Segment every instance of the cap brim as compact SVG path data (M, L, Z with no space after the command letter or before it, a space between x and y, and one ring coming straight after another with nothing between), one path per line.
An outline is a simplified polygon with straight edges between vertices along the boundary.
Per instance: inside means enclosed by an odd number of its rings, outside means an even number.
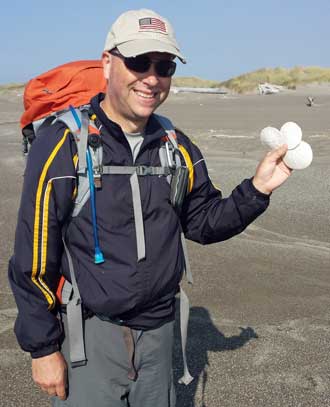
M143 54L151 52L163 52L171 54L179 58L181 62L185 64L186 60L184 56L180 53L178 49L172 45L168 43L152 39L145 39L141 40L136 40L128 41L116 46L121 54L126 57L132 57Z

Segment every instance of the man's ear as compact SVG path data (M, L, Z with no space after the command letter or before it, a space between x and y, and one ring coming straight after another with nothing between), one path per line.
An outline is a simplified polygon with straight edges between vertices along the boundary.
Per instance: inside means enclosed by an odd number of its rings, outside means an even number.
M104 51L102 55L102 60L104 76L106 80L109 80L110 74L111 60L111 56L109 52Z

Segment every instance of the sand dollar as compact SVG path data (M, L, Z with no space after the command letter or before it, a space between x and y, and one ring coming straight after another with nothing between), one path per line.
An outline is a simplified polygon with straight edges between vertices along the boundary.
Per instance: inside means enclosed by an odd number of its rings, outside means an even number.
M260 134L260 139L262 144L272 150L276 148L285 143L285 142L284 138L282 134L277 128L271 127L270 126L263 129Z
M284 143L288 145L288 150L294 149L301 143L302 137L302 131L300 127L294 122L287 122L281 127L280 131L284 138Z
M313 158L313 154L311 146L307 142L302 141L297 148L292 150L288 150L283 159L284 163L290 168L295 170L299 170L307 168L311 163Z

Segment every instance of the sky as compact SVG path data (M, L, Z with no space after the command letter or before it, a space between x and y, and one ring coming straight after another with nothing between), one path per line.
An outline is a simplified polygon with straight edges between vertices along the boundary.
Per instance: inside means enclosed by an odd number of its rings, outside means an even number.
M149 8L168 18L174 27L179 45L188 62L185 66L178 61L177 76L192 76L220 81L226 80L241 74L262 68L271 67L317 66L330 67L330 0L160 0L156 1L120 0L113 1L109 0L60 0L52 1L30 0L10 0L3 3L0 9L1 22L0 29L0 67L0 84L21 82L25 82L39 74L63 63L81 59L96 59L100 58L107 33L115 19L123 12L130 9Z

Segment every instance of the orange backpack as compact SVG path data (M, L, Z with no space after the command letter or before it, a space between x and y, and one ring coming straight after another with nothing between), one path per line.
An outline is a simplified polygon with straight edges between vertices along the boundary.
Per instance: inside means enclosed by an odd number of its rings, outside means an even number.
M68 109L70 105L74 107L78 107L89 103L90 99L98 93L105 91L106 83L103 74L102 62L99 60L83 60L72 62L59 66L44 73L30 80L26 86L24 93L24 105L25 111L21 117L20 124L24 135L24 129L31 126L34 122L46 118L56 113Z

